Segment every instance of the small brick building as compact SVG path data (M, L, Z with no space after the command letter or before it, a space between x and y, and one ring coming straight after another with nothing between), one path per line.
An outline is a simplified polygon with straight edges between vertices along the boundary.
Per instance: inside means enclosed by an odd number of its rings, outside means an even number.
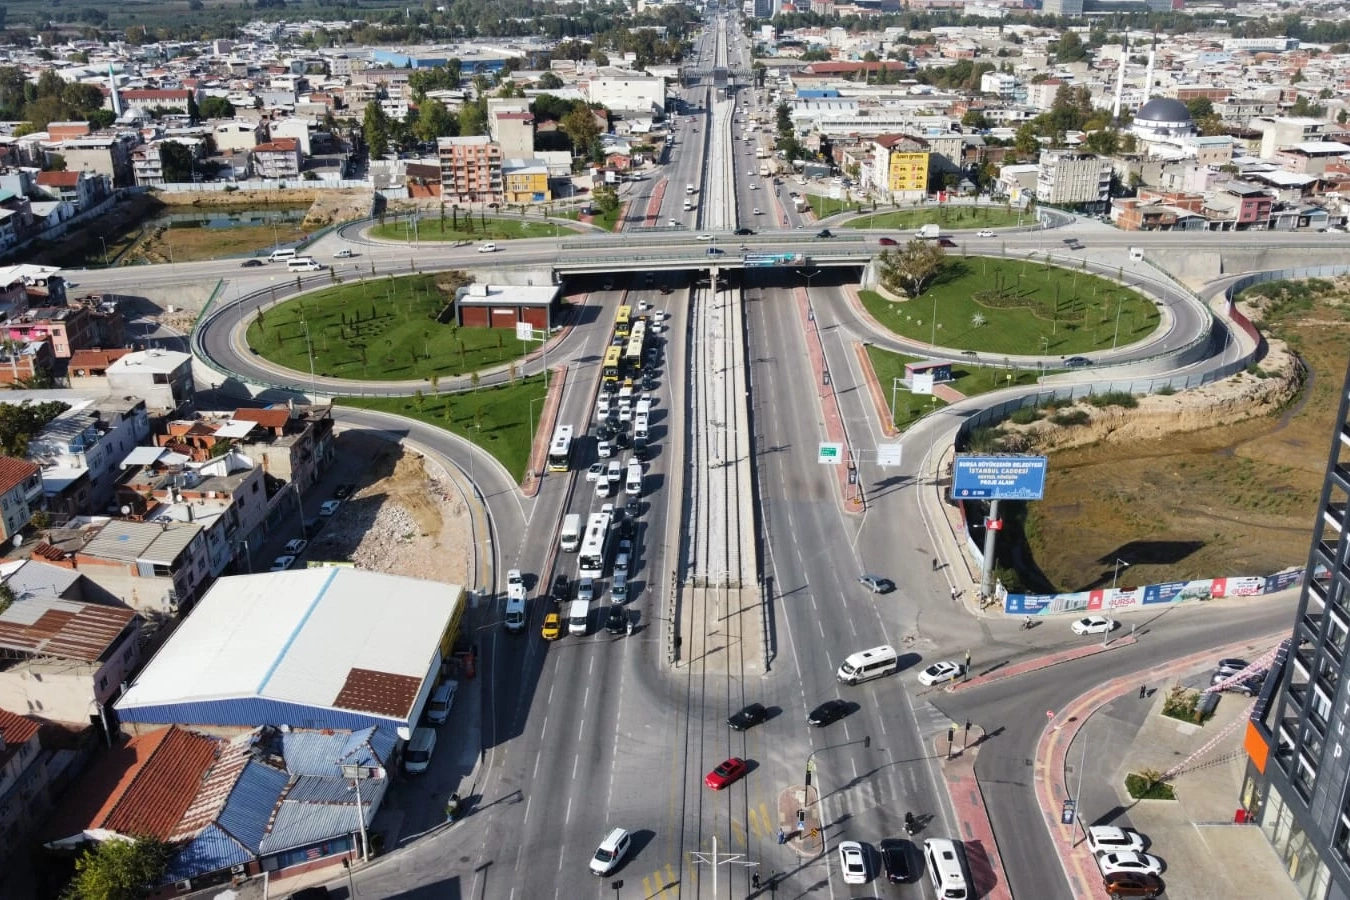
M528 322L536 329L553 329L561 292L557 285L523 286L472 284L458 290L455 303L456 321L460 326L515 329L517 322Z

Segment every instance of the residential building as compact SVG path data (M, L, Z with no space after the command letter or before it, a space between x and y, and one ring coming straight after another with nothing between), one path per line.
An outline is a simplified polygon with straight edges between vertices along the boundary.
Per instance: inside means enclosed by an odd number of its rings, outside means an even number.
M1350 804L1345 759L1350 750L1346 736L1350 705L1345 693L1350 656L1350 541L1347 537L1346 511L1350 494L1350 370L1342 386L1327 465L1317 510L1312 519L1312 541L1290 639L1278 650L1248 722L1244 746L1249 758L1239 802L1259 825L1292 878L1299 897L1321 900L1350 896Z
M109 384L115 394L139 397L152 409L166 411L176 410L195 401L195 385L192 373L192 358L190 354L169 350L151 349L126 355L113 362L107 369Z
M1257 117L1250 120L1250 127L1263 132L1259 156L1263 159L1275 161L1279 151L1305 143L1321 140L1321 135L1333 127L1330 123L1322 119L1311 117Z
M1039 203L1070 205L1089 204L1105 204L1109 199L1112 167L1109 160L1090 154L1067 151L1043 151L1040 155L1035 197Z
M997 71L988 71L981 76L980 89L981 93L996 95L1000 100L1013 101L1017 86L1017 79L1013 74Z
M254 147L251 154L252 164L256 177L267 179L296 179L300 177L302 158L300 141L293 137L286 137L259 144Z
M540 159L504 159L502 166L504 199L507 204L545 203L551 200L548 168Z
M1300 174L1323 175L1331 168L1339 166L1344 158L1350 157L1350 146L1337 141L1316 141L1302 143L1276 151L1276 160L1288 171Z
M79 212L87 212L112 194L111 180L108 176L84 171L42 171L37 176L37 183L40 190L55 198L72 202Z
M266 131L261 123L238 119L215 122L212 126L212 133L218 152L225 153L242 151L246 152L251 151L259 144L266 141Z
M502 166L503 158L501 147L486 136L440 137L437 142L441 174L441 197L448 202L467 203L502 202L504 190Z
M51 341L54 358L62 360L69 359L74 351L96 345L91 339L93 327L93 317L89 308L84 306L43 306L30 309L16 319L12 319L0 324L0 330L10 341Z
M0 455L0 541L10 540L26 526L34 513L42 507L42 482L39 466L29 461Z
M1032 83L1027 85L1027 97L1026 101L1029 106L1041 111L1049 111L1052 107L1059 90L1067 83L1060 79L1052 78L1039 83Z
M49 720L83 726L103 720L104 708L119 692L122 685L141 664L140 626L144 620L132 609L100 602L104 592L77 571L46 563L37 552L34 557L0 564L0 576L15 596L14 602L0 613L0 709L22 710Z
M21 385L42 382L51 377L55 367L55 359L50 342L43 340L35 340L0 349L0 384Z
M90 529L79 538L85 543L77 549L56 548L44 557L50 564L77 569L122 604L150 617L172 616L188 610L210 580L209 562L203 527L194 523L154 523L115 519Z
M148 187L164 187L165 181L161 153L162 141L155 141L136 148L132 153L132 165L134 181L137 186Z
M1209 220L1209 229L1214 230L1266 230L1269 226L1274 199L1266 189L1239 182L1229 182L1217 188L1207 195L1202 212Z
M516 98L490 98L488 102L488 121L489 135L501 148L504 158L532 159L534 154L534 118L528 107L528 100Z
M277 143L287 138L291 138L298 142L301 161L311 155L311 136L317 123L312 117L304 116L293 116L273 121L269 127L272 142ZM255 165L257 149L255 146Z
M115 188L129 187L135 183L131 154L138 141L134 134L118 134L114 135L93 135L86 137L61 141L51 148L66 161L66 171L87 172L108 176Z
M927 141L902 135L882 135L870 142L871 163L863 172L863 190L878 192L887 202L913 202L926 196L929 177L930 156Z
M149 437L151 428L145 402L134 397L129 400L110 397L100 401L83 403L60 414L30 439L26 458L40 466L45 507L51 512L73 516L104 512L113 501L116 470L125 456Z
M364 853L359 838L368 832L387 790L395 760L396 736L370 728L355 731L255 728L229 739L170 725L132 738L103 756L75 785L69 800L45 830L45 847L73 852L98 841L148 835L173 847L173 855L158 887L164 894L183 893L228 883L237 877L278 876L358 861ZM358 792L345 775L353 765L364 774Z
M23 858L31 837L50 811L52 803L50 794L46 755L42 752L38 721L0 708L0 866L8 869L11 865L27 863Z

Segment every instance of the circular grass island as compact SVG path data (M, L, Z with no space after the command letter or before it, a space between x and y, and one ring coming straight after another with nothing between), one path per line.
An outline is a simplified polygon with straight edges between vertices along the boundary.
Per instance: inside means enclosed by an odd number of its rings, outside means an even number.
M517 340L511 330L456 326L452 307L456 289L470 282L462 272L450 272L383 277L327 287L259 310L245 332L248 344L261 358L298 373L309 372L311 351L315 376L330 378L376 381L410 381L455 376L512 362L525 356L535 345Z
M1125 346L1151 335L1159 325L1160 313L1152 300L1121 284L1080 270L1063 268L1043 261L971 256L946 258L939 273L917 298L894 301L872 290L858 292L864 306L885 328L908 339L945 348L993 354L1067 357Z

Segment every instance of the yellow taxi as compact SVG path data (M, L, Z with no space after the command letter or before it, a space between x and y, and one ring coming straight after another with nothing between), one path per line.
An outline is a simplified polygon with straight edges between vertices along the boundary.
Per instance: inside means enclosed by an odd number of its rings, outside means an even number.
M558 639L561 633L561 620L558 613L554 612L546 615L541 630L541 635L543 639L551 641Z

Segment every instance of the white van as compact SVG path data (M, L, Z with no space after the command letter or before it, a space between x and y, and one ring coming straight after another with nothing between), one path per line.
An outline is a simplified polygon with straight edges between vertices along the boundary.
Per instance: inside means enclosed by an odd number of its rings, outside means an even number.
M447 720L451 710L457 690L458 682L454 680L448 680L437 687L431 696L425 709L425 718L428 723L435 725L443 724Z
M298 252L293 249L275 249L268 257L268 262L287 262L296 258Z
M594 874L602 876L609 874L618 866L631 847L631 839L629 833L623 828L614 828L605 837L599 846L590 863L590 871Z
M590 604L588 600L580 599L571 602L568 613L568 631L570 635L581 636L586 635L588 628L588 620Z
M637 403L635 409L635 416L639 416L645 419L649 416L652 403L651 399L640 399Z
M323 266L311 257L295 257L287 262L287 269L291 272L309 272L322 270Z
M514 597L507 600L504 618L504 626L507 631L513 633L521 633L525 628L527 619L526 610L526 600L522 597Z
M565 552L576 552L580 545L582 525L580 514L571 513L566 515L562 527L560 538L560 549Z
M928 870L935 891L940 900L965 900L969 895L967 883L959 855L954 842L944 838L931 838L924 841L924 852Z
M1144 252L1142 248L1138 247L1129 247L1129 258L1133 261L1139 261L1144 259Z
M643 473L641 464L638 462L632 462L628 465L625 487L625 493L630 496L637 496L641 494Z
M634 417L634 436L644 438L648 437L648 415L644 414L639 414Z
M882 645L871 649L852 654L838 667L837 680L851 685L895 672L898 668L898 655L890 645Z
M435 748L437 739L437 733L433 728L420 727L415 729L405 749L404 756L404 770L408 775L422 774L427 770Z

